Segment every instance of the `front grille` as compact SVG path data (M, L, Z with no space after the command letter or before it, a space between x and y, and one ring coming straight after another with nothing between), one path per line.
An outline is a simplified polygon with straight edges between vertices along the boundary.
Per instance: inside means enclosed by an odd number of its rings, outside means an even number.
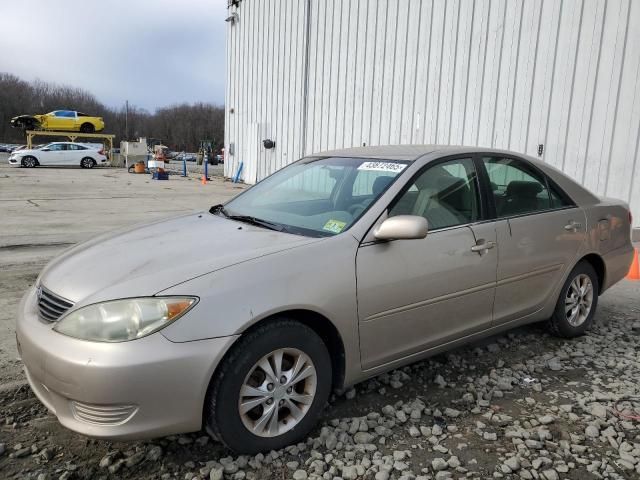
M38 305L40 317L47 322L55 322L69 309L73 306L73 303L55 294L41 286L38 289Z
M84 422L98 425L109 426L119 425L127 422L137 411L137 407L133 405L99 405L91 404L75 401L71 401L72 411L76 419Z

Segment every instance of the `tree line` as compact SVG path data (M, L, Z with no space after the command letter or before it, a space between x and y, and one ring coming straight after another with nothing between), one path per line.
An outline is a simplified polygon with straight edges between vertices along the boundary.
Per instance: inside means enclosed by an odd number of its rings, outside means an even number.
M211 140L216 150L223 148L224 136L224 107L207 103L183 104L159 108L153 113L141 108L130 105L128 109L128 122L125 121L126 114L124 106L118 109L108 107L98 101L94 95L84 89L41 81L28 82L12 74L0 72L0 142L11 143L25 143L25 136L21 130L11 127L10 122L12 117L23 114L41 114L56 110L76 110L91 115L103 117L106 126L104 132L117 135L114 144L119 145L120 140L136 140L141 137L158 140L172 149L178 151L196 151L202 140Z

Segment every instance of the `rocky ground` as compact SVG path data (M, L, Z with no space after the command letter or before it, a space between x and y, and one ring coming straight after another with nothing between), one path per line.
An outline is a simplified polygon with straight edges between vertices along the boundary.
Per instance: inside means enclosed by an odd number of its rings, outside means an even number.
M203 432L134 443L119 443L91 440L64 429L32 395L16 358L14 321L18 300L46 263L65 248L104 231L141 221L206 208L236 195L241 187L218 178L203 186L195 175L185 179L173 174L168 182L153 182L145 175L133 175L117 169L9 169L0 158L0 437L0 479L226 479L383 479L514 478L549 480L560 479L640 479L640 422L631 409L640 410L640 402L629 401L640 396L640 282L621 282L602 297L591 334L571 341L550 337L542 326L528 326L364 382L342 396L332 398L320 423L306 442L280 451L252 457L232 455Z
M202 432L135 443L114 443L87 439L62 428L18 378L3 378L0 393L0 477L27 479L215 479L376 479L512 478L549 480L570 479L640 479L640 283L624 282L602 298L592 333L579 339L563 340L549 336L541 325L529 326L372 379L331 400L318 427L306 441L277 452L248 456L234 456Z

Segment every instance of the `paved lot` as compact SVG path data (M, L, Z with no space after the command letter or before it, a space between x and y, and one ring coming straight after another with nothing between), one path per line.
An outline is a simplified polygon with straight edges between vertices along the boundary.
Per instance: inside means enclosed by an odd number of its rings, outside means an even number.
M65 430L37 401L24 382L14 345L14 313L21 295L47 261L66 247L115 227L206 208L235 195L240 187L218 178L203 186L196 177L159 182L114 169L9 169L0 156L0 478L66 479L80 478L201 479L321 478L326 479L385 479L512 478L552 480L562 479L640 478L640 422L617 414L614 401L640 395L640 282L623 282L602 296L593 332L571 342L550 337L541 325L528 326L364 382L343 396L331 399L322 423L305 443L265 455L234 457L201 432L144 442L120 443L90 440ZM628 414L633 404L626 399L617 407Z
M169 181L152 181L149 175L128 174L124 169L98 168L92 169L43 167L34 169L12 168L6 164L6 154L0 154L0 304L0 362L12 361L16 354L13 333L13 314L24 289L32 282L47 261L69 246L115 228L158 218L174 216L187 212L206 209L237 194L243 187L211 175L222 172L219 168L210 173L212 181L203 186L196 172L186 179L172 174ZM15 371L11 368L2 368L0 378Z

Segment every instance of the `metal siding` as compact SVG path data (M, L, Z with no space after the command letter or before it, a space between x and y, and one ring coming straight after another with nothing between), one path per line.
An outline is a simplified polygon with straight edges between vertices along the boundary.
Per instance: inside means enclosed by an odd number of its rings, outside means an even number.
M252 183L300 157L318 151L352 146L394 143L436 143L490 146L537 155L538 144L544 144L544 160L554 165L599 194L621 198L631 204L636 226L640 226L640 161L640 2L633 0L350 0L245 0L229 9L237 13L240 21L228 27L225 144L235 143L235 155L226 157L225 176L233 176L242 160L246 167L244 181ZM267 152L260 141L270 136L276 143L276 148Z

